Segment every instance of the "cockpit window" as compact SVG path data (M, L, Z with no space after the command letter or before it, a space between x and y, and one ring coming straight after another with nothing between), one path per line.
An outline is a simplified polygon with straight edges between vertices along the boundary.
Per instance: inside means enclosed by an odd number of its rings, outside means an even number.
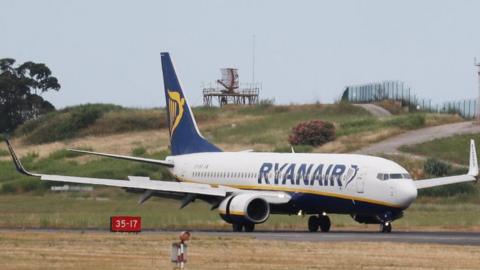
M395 174L390 174L389 177L391 179L402 179L403 177L403 175L398 173L393 173Z
M388 180L388 174L379 173L377 176L378 179L383 181L384 180Z
M391 174L385 173L381 173L377 174L377 179L384 181L386 180L393 179L411 179L411 176L407 173L389 173Z

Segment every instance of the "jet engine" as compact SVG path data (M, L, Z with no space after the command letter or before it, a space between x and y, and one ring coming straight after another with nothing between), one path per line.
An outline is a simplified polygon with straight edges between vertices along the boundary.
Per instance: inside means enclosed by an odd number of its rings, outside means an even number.
M231 223L252 223L256 224L265 222L268 218L270 214L270 207L268 202L260 196L251 194L241 194L229 196L220 203L219 208L220 215L226 222Z

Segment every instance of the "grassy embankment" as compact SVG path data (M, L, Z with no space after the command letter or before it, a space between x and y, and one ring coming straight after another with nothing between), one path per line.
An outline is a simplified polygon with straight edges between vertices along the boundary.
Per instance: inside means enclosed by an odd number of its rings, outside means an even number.
M468 134L464 135L458 135L446 138L441 139L437 139L429 142L408 146L404 146L399 149L402 151L429 157L434 157L439 159L463 165L468 166L469 158L469 151L470 139L474 139L476 143L477 149L477 154L480 144L480 134Z
M57 149L72 145L98 151L109 149L116 153L162 158L168 154L168 149L157 146L169 144L162 110L140 110L126 109L110 106L89 105L85 108L81 107L67 109L47 116L48 121L42 118L24 125L16 133L18 137L14 141L23 155L22 160L29 170L58 174L124 179L129 175L149 176L153 179L170 179L165 169L150 165L75 154ZM300 151L323 151L329 147L337 152L353 149L403 131L448 122L458 121L458 117L426 114L409 114L380 119L373 117L362 109L346 104L331 105L265 106L252 107L200 108L193 109L201 129L207 138L227 149L246 149L254 147L259 150L289 151L287 138L292 126L298 122L313 119L333 121L337 127L337 141L322 148L301 147ZM150 228L187 227L223 228L227 225L219 220L216 212L210 212L204 204L194 204L181 211L177 211L178 204L167 200L154 199L141 206L136 205L136 197L117 189L97 188L93 194L53 194L47 190L50 184L19 175L7 157L0 161L0 178L2 207L0 227L105 227L111 214L141 214L145 219L145 225ZM439 226L446 229L452 226L475 227L480 221L471 215L465 214L464 220L452 219L438 223L427 215L436 211L454 214L456 210L446 205L425 205L409 212L413 219L406 218L398 222L399 226L407 229L416 226ZM273 217L263 228L305 229L306 220L298 217ZM355 226L349 217L339 216L333 218L336 228ZM465 213L472 209L467 199L465 203ZM66 136L63 132L66 126L71 129ZM33 142L44 143L36 146Z
M67 109L53 113L34 121L28 122L16 131L18 138L14 142L25 166L31 170L47 173L124 179L129 175L149 176L153 179L168 179L169 175L164 168L151 165L80 155L56 149L70 147L81 148L140 156L163 158L168 154L168 134L165 128L165 117L161 117L162 110L141 110L125 109L111 105L87 105ZM201 128L209 139L229 150L233 148L243 149L256 148L267 151L290 151L287 139L292 126L299 122L318 118L334 122L337 127L337 141L318 148L306 146L297 147L297 152L308 151L319 152L329 147L335 152L360 147L365 144L402 131L446 122L459 121L455 116L447 116L417 114L394 116L384 119L375 118L362 109L348 104L325 105L273 106L211 108L199 108L195 110ZM7 156L0 160L0 192L8 193L39 190L44 185L33 179L28 179L15 172ZM34 143L45 143L41 145L28 145Z
M307 242L263 241L248 237L211 236L195 233L189 243L187 269L354 269L478 269L480 259L478 247L445 245L377 242ZM0 265L3 270L18 269L116 269L172 269L174 265L170 263L170 244L177 241L177 234L147 234L133 235L104 233L56 232L0 232Z

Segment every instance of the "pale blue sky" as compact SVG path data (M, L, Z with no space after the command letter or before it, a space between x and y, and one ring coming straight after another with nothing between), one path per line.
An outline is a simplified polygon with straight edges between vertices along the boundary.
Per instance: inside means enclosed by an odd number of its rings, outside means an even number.
M345 85L384 80L404 80L418 96L429 97L438 102L475 97L477 93L477 78L473 63L473 56L480 56L480 1L218 1L38 1L0 0L0 57L12 57L21 62L29 60L46 63L60 80L62 88L59 93L44 95L58 107L90 102L105 102L137 107L165 106L160 61L160 51L169 51L174 59L179 76L190 102L195 105L202 104L200 83L213 81L220 76L219 68L232 66L240 69L240 81L251 82L251 66L252 34L256 35L256 78L263 83L262 98L275 98L278 103L333 102L341 93Z

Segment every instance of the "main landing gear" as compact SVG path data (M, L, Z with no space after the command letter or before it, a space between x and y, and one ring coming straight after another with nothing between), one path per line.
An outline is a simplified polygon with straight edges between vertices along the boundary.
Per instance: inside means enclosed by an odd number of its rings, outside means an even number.
M241 231L249 232L253 232L255 228L255 224L253 223L232 223L232 226L233 232L243 232Z
M383 233L390 233L392 231L392 227L391 222L385 222L380 224L380 231Z
M321 215L317 216L310 216L308 222L308 228L310 232L317 232L319 228L323 232L327 232L329 231L331 226L331 222L328 216L326 215Z

